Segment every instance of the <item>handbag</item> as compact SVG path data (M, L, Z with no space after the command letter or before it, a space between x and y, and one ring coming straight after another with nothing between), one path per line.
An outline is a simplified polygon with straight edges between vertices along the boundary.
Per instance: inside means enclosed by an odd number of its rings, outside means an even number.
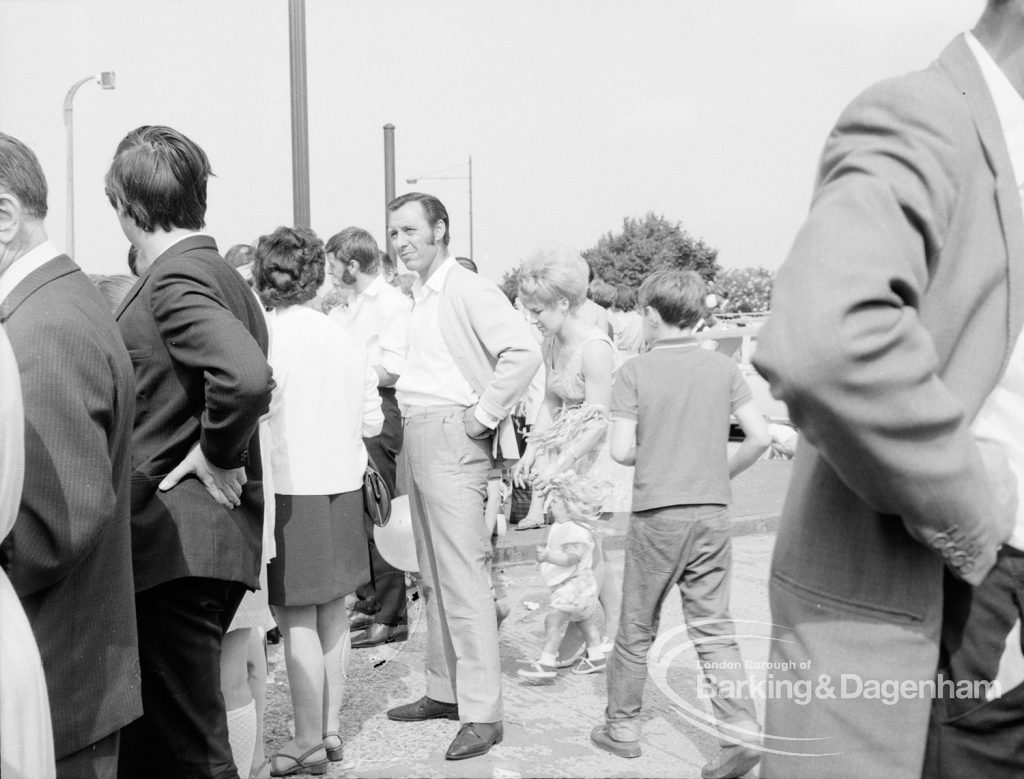
M391 504L392 496L383 478L372 459L368 457L368 461L363 480L363 490L364 512L367 521L378 527L384 527L391 518Z

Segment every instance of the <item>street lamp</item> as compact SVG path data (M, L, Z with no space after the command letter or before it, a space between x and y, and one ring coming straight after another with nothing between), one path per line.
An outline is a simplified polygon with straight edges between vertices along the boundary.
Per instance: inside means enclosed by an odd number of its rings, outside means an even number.
M472 155L468 156L468 176L436 176L432 175L415 177L406 179L407 184L415 184L421 180L468 180L469 208L469 247L470 259L473 259L473 219L472 176Z
M99 84L103 90L111 90L115 88L115 71L105 71L81 79L71 86L66 95L64 102L63 115L66 128L66 140L67 150L66 154L67 174L67 232L66 251L74 260L74 198L73 179L74 175L73 154L73 99L78 89L87 82L94 81Z

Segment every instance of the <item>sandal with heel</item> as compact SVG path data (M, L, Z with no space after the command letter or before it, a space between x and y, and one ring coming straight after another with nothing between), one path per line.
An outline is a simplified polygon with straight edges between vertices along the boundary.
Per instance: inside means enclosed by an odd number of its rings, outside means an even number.
M327 772L328 762L326 758L319 760L310 760L311 756L326 748L321 744L310 749L297 757L280 751L271 757L271 777L282 777L303 774L321 775ZM280 769L278 762L281 759L288 760L295 764L285 769Z
M339 762L343 760L343 743L339 733L335 731L323 734L323 744L329 762ZM336 745L329 745L329 741L333 743L336 739Z

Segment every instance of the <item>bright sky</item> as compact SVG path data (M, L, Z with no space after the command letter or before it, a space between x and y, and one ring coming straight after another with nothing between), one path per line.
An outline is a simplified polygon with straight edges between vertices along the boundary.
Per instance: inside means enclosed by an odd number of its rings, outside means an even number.
M349 224L362 225L384 240L383 124L396 125L397 192L422 189L438 195L450 209L454 253L469 254L467 180L423 181L413 188L404 179L452 169L440 175L465 176L467 155L473 156L474 249L480 270L496 279L534 250L555 244L583 250L629 217L655 210L718 248L724 267L779 266L806 211L821 145L843 106L867 85L881 78L926 66L955 34L974 25L984 0L856 0L470 0L362 2L307 0L308 62L312 227L325 239ZM223 250L292 222L288 30L287 0L0 0L0 129L30 144L43 164L50 186L48 228L58 246L65 241L66 171L62 100L71 83L94 72L116 70L118 88L108 92L91 83L81 87L74 102L76 259L88 272L124 272L127 243L103 194L102 179L116 145L128 130L142 124L169 124L203 145L218 176L210 184L208 226Z

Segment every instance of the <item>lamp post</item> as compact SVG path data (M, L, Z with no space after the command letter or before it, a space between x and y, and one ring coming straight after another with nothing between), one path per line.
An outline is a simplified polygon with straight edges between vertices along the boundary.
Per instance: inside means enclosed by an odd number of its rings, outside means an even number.
M64 100L63 115L66 128L67 202L67 233L66 250L69 256L74 257L74 173L73 152L74 148L73 139L73 99L78 89L87 82L94 81L99 84L103 90L111 90L115 88L116 80L115 71L104 71L84 78L73 84L68 91Z
M436 176L432 175L415 177L406 179L407 184L415 184L421 180L468 180L469 208L469 247L470 259L473 259L473 218L472 155L468 156L468 176Z

